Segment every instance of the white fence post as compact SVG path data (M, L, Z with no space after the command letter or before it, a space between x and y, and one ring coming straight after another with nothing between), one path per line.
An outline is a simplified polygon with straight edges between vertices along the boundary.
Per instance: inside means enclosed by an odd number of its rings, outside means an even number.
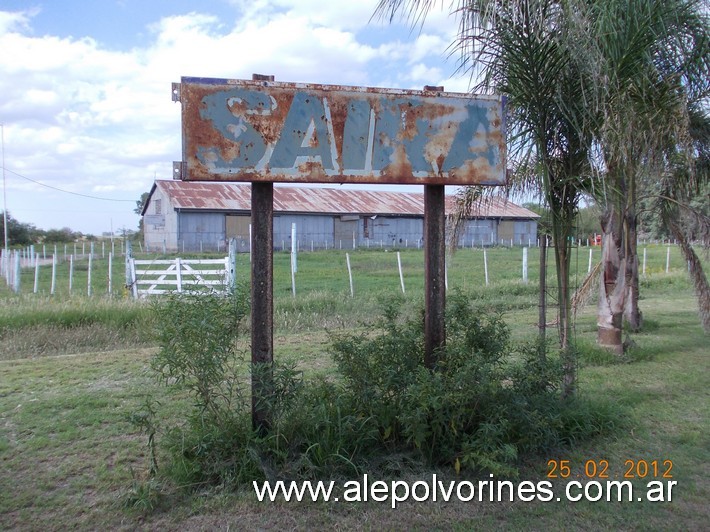
M593 251L590 247L589 251L588 264L588 272L586 273L590 273L592 268L593 252Z
M34 282L33 293L37 293L38 292L39 270L39 259L36 255L35 258L35 263Z
M182 292L182 265L181 260L179 257L175 259L175 265L177 284L177 289L178 293Z
M646 270L647 252L647 248L644 248L643 253L643 257L642 274L645 278L646 274Z
M69 260L69 292L71 295L73 285L73 281L74 261L74 255L70 255Z
M230 292L234 292L236 288L237 272L236 266L237 252L237 239L232 237L229 241L229 253L225 267L227 274L226 273L227 280L226 284Z
M405 293L405 288L402 269L400 252L398 250L397 255L398 267L400 280L401 288L404 295Z
M487 253L485 248L484 247L483 253L484 263L484 267L485 281L486 285L489 285L488 264L487 266Z
M127 286L130 287L131 291L135 300L138 296L137 282L135 267L135 260L131 257L128 261L128 268L127 272L130 277L130 279Z
M74 255L69 255L69 294L71 294L71 290L74 283Z
M292 297L294 297L294 299L296 295L295 274L295 268L296 270L295 261L295 252L292 251L290 255L291 266L290 271L291 275L292 293Z
M108 262L108 291L109 297L112 293L112 265L113 253L109 251Z
M352 298L354 297L354 293L352 275L350 259L349 257L349 253L346 253L346 261L348 270L349 282L351 297Z
M54 255L52 258L52 274L51 279L50 294L54 294L55 293L56 285L56 259Z
M20 262L21 256L20 258L20 253L16 252L15 255L15 269L14 286L14 290L16 293L20 293L21 269Z
M448 291L448 265L447 254L445 254L445 260L444 264L445 268L444 267L445 279L445 290Z
M524 246L523 250L522 261L522 279L525 284L529 283L528 282L528 248Z
M134 276L132 273L132 268L133 266L131 262L132 258L132 248L129 240L126 245L125 258L125 285L127 289L132 289L132 285L134 281ZM137 296L134 291L134 297L138 297Z
M87 295L90 297L92 294L92 269L93 253L93 249L89 256L88 268L87 283ZM92 246L93 248L93 243L92 242Z
M670 260L670 246L667 247L666 262L666 266L665 270L667 274L669 272Z
M291 223L291 264L292 274L297 272L297 254L298 250L297 241L297 232L296 223ZM295 294L295 283L294 285L294 296Z

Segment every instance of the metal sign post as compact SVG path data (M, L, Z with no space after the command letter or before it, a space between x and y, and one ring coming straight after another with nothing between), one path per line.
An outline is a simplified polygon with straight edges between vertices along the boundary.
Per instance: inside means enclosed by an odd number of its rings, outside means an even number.
M444 318L445 312L445 208L444 185L426 185L424 193L424 231L425 275L425 366L431 369L435 366L437 359L437 352L444 348L446 339Z
M254 429L264 432L270 427L268 403L273 389L273 182L325 183L416 184L425 186L424 236L426 264L425 364L432 369L436 363L437 352L445 346L445 220L444 185L503 185L506 175L505 153L504 108L502 97L447 93L440 87L426 87L421 91L274 82L273 76L254 75L252 81L202 78L185 78L172 86L173 100L182 103L183 160L174 164L174 178L190 181L252 181L252 229L251 233L252 291L252 418Z
M251 306L252 325L251 330L252 356L252 423L255 430L265 433L271 425L268 405L273 385L273 183L252 183L252 219Z

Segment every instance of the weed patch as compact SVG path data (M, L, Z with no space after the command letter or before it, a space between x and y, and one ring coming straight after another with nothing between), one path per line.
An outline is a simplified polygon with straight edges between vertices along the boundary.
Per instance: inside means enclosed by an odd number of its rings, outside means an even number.
M343 478L367 472L388 476L399 470L439 467L517 477L520 457L556 449L615 430L619 412L608 408L598 408L594 401L562 401L559 392L561 368L556 358L541 358L541 350L534 344L513 347L503 316L477 310L465 294L451 295L447 310L447 343L433 369L424 368L423 311L401 316L402 299L389 299L374 331L332 335L331 352L337 368L330 377L305 381L293 365L273 366L270 393L266 398L271 428L263 435L251 427L247 366L239 343L241 319L248 314L245 298L238 293L230 298L174 295L157 308L160 349L151 365L163 384L191 395L194 405L180 423L162 427L152 406L132 418L148 437L151 472L157 472L154 447L157 433L169 459L160 472L175 485L192 488L214 486L236 488L256 480L280 478L310 479Z

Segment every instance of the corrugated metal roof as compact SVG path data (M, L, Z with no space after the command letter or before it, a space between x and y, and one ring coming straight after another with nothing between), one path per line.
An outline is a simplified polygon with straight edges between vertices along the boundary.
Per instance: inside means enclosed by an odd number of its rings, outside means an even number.
M395 215L423 216L424 208L424 193L412 193L370 190L350 190L331 188L311 188L276 186L274 190L274 213L344 214ZM189 210L234 211L249 211L251 207L251 185L245 184L222 182L190 182L175 180L156 180L155 185L165 193L174 209ZM509 201L503 197L490 197L472 217L477 217L536 219L538 215ZM447 212L453 211L455 203L455 196L446 196Z

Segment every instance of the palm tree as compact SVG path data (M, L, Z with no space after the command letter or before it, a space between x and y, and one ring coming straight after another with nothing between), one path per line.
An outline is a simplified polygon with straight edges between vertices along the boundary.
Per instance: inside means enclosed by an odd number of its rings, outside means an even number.
M710 40L704 0L458 0L453 11L459 22L459 34L454 46L461 54L461 67L482 78L474 87L474 91L496 91L508 97L510 158L518 176L535 176L517 182L520 187L537 189L551 212L559 295L560 346L565 367L564 394L574 393L575 362L570 343L571 326L569 277L571 229L581 190L592 193L603 208L601 220L603 236L603 261L598 312L598 342L620 353L624 350L621 335L624 312L633 329L640 327L636 225L639 175L648 175L657 183L667 174L669 145L678 153L688 153L688 101L706 102L697 107L707 113L709 45ZM376 13L394 18L399 12L417 24L436 3L432 0L381 0ZM672 185L665 196L680 198L676 182L665 180Z
M594 138L592 161L600 178L593 181L593 192L602 206L602 271L598 309L598 342L619 354L623 352L622 323L625 314L632 330L639 330L642 317L638 309L637 211L638 185L641 175L649 175L657 182L667 173L669 143L680 153L688 153L688 97L707 85L710 44L707 19L701 12L702 1L697 0L607 0L579 3L572 33L578 48L575 54L588 86L584 93L587 116L585 123L592 131Z
M580 196L580 184L586 174L590 141L581 125L584 109L579 106L583 101L581 77L569 47L568 26L569 15L563 2L548 0L460 0L454 12L459 21L459 37L454 46L461 52L461 67L481 76L481 81L472 88L477 92L497 92L506 96L509 128L509 156L518 176L529 177L518 181L517 186L542 191L541 195L552 214L551 232L553 236L559 300L559 336L565 375L562 394L569 396L574 393L576 384L576 363L571 334L570 281L571 243L570 239ZM381 0L377 12L392 19L399 13L407 15L414 21L420 21L436 3L430 0ZM475 191L469 189L468 194L475 195Z
M692 167L688 166L685 157L673 157L673 152L669 156L669 160L675 162L661 178L655 204L663 221L679 244L682 252L689 266L689 271L698 301L701 322L706 333L710 333L710 286L700 261L689 241L687 226L682 221L683 216L693 219L694 236L707 244L710 237L710 218L701 211L692 207L692 201L695 195L701 195L701 202L706 208L709 202L708 193L710 181L710 117L701 105L692 100L689 109L689 132L693 147L694 157Z

